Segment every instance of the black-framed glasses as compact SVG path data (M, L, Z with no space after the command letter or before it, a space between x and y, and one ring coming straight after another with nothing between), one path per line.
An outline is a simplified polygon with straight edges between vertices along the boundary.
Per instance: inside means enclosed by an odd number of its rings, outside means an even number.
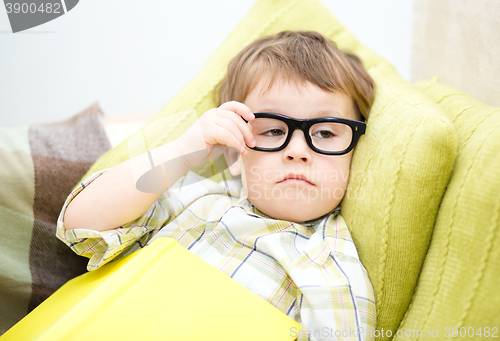
M259 151L270 152L280 151L286 147L290 141L293 133L297 129L302 130L308 145L312 150L318 153L328 155L341 155L346 154L352 150L361 136L365 133L366 125L364 122L333 117L322 117L310 119L297 119L274 113L259 112L254 114L256 118L248 123L253 127L253 133L256 143L255 147L248 148Z

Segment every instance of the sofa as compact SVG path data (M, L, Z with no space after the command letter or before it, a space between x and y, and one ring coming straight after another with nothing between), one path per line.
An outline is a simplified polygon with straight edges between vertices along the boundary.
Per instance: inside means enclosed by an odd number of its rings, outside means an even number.
M401 77L390 63L362 44L317 0L257 0L248 14L207 62L199 74L168 102L162 110L138 131L113 148L109 142L110 128L102 123L102 113L97 103L67 121L47 125L1 128L0 141L1 174L0 219L2 223L0 246L2 265L0 272L0 334L4 332L67 281L85 272L86 259L75 255L55 237L55 221L65 198L79 181L95 171L112 166L133 156L176 139L192 122L193 113L198 115L215 106L217 85L223 76L228 62L241 48L258 37L284 30L316 30L330 38L339 48L358 55L376 83L376 97L367 122L367 132L360 140L353 156L347 193L341 204L341 209L374 288L377 308L376 340L414 340L459 337L477 338L498 336L500 325L500 278L497 274L500 266L500 109L489 105L435 78L409 83ZM197 173L218 180L224 174L229 177L223 157L195 169Z

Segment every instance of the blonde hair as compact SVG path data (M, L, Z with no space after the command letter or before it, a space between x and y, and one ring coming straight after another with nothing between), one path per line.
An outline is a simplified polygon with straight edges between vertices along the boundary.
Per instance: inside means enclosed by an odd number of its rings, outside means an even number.
M308 81L326 91L344 93L352 99L360 118L367 119L374 96L375 86L373 80L355 55L340 51L334 44L321 34L309 31L284 31L274 36L261 38L250 44L231 60L225 77L219 85L219 105L225 102L233 100L243 102L262 78L267 77L269 89L277 79L295 82L300 85Z

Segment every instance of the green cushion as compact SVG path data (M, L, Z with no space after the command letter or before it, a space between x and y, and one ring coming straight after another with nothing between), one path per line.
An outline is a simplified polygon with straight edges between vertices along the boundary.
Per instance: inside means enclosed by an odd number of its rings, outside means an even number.
M378 328L396 330L410 301L429 241L437 209L449 177L455 157L456 141L452 123L438 106L404 81L390 64L371 50L359 44L355 37L344 28L318 0L289 1L285 0L258 0L248 14L208 61L202 71L170 101L145 129L126 141L99 160L88 173L114 165L130 157L129 148L134 156L138 151L156 147L177 137L193 121L191 108L199 115L216 105L213 90L225 74L228 61L245 46L260 36L272 34L285 30L315 30L335 41L339 48L357 53L375 80L378 92L368 125L368 132L361 140L353 158L352 170L353 176L349 183L347 197L343 203L342 210L374 287L378 309ZM212 176L210 165L204 165L197 170L200 175ZM225 168L222 160L216 167Z
M500 266L500 109L486 105L454 88L437 82L426 81L417 83L417 87L444 108L455 125L458 139L458 151L456 163L438 215L432 239L412 305L402 326L403 330L434 330L439 327L439 336L445 335L445 327L456 327L478 332L480 327L484 337L485 327L490 328L490 338L492 334L491 327L500 328L500 296L498 292L500 285L500 277L498 273Z
M376 295L378 318L377 328L395 332L411 300L427 250L439 205L449 179L455 158L456 138L451 122L432 101L408 84L385 62L369 70L377 85L377 94L368 122L367 132L354 153L348 190L341 206L341 211L350 229L362 261L370 276Z

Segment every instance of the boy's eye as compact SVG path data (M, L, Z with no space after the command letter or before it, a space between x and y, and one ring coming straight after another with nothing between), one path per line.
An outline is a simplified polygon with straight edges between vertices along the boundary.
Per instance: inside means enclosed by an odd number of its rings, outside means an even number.
M333 132L325 130L321 130L321 131L314 132L312 136L316 137L325 138L330 138L336 135Z
M283 130L279 129L271 129L266 131L261 135L272 136L280 136L285 134L285 132Z

